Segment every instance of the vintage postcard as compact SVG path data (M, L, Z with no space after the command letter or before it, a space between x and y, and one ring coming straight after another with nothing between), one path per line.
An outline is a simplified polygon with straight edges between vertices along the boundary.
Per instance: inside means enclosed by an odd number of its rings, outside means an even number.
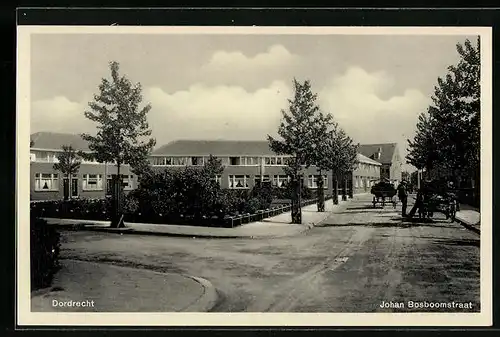
M201 326L488 326L492 324L492 33L489 27L214 27L22 26L18 28L17 107L17 312L18 325Z

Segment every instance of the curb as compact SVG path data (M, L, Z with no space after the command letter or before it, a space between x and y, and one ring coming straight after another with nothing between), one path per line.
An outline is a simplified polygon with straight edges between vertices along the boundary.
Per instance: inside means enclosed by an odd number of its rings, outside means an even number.
M200 284L204 289L204 294L193 303L181 310L181 312L208 312L216 306L219 300L219 296L216 289L211 282L203 278L187 275L182 275L192 279Z
M479 228L475 226L465 222L465 221L460 220L456 218L455 219L456 223L457 222L464 227L469 230L479 235L480 235L480 228Z
M301 225L305 228L298 232L292 234L278 235L222 235L200 234L191 234L177 233L159 232L138 230L128 227L119 229L115 229L99 227L93 227L89 226L80 228L79 230L91 231L98 232L104 232L117 234L142 235L158 236L173 237L196 238L211 239L263 239L274 238L289 237L301 234L314 227L314 224L309 224L307 225Z
M212 283L204 278L178 273L166 273L148 269L143 269L148 272L163 275L175 275L184 277L193 280L202 286L203 290L203 294L192 303L177 312L207 312L215 307L219 299L219 296L216 289ZM110 266L126 269L131 269L137 271L142 269L130 267L92 261L72 259L65 259L63 260L94 264L103 265L112 265ZM39 296L50 292L51 287L49 287L35 291L39 293L32 292L30 296Z

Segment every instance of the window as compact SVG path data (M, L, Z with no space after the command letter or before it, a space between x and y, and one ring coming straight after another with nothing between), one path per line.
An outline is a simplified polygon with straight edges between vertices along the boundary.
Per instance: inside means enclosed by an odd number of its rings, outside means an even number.
M219 186L221 185L222 181L222 176L220 175L215 175L215 182L219 184Z
M230 165L240 165L240 157L231 157L229 158L230 162Z
M38 161L50 163L52 163L56 162L57 158L56 153L47 151L42 151L38 152L38 155L35 155L35 159Z
M48 162L49 160L49 152L44 151L40 151L36 157L38 161L43 162Z
M59 191L58 174L52 174L36 173L35 176L35 191Z
M166 158L164 157L152 157L150 161L151 165L157 166L161 166L165 165Z
M203 157L191 157L191 164L194 166L203 166L204 162Z
M270 180L270 176L268 175L256 175L254 178L254 183L255 185L262 179L263 182L269 182Z
M101 190L103 189L102 182L102 175L98 174L83 174L82 188L84 191Z
M229 188L234 189L246 189L250 186L248 186L249 179L250 181L250 176L246 175L230 175L229 178Z
M123 178L122 183L124 187L124 190L132 190L133 188L133 175L124 175Z
M280 156L272 156L270 157L265 157L265 165L272 166L282 166L287 164L288 162L288 157Z
M30 154L30 161L36 161L36 154L32 152Z
M285 187L290 180L290 178L286 175L275 175L273 178L273 185L279 187Z
M187 165L187 158L185 157L173 157L172 160L172 166L183 166Z
M133 175L122 175L122 185L124 188L124 190L131 190L134 188L133 185ZM113 194L112 193L112 175L107 175L106 189L106 193L109 195Z
M259 161L259 158L257 157L242 157L241 160L241 164L244 165L249 166L253 166L258 165Z
M357 175L355 178L355 188L358 188L359 186L359 178Z
M82 159L81 163L82 162L84 164L96 164L98 163L97 160L94 159L90 160ZM116 164L115 162L114 164Z
M308 187L311 188L318 188L317 181L317 176L315 175L309 175L308 180ZM328 177L325 175L323 175L323 187L324 189L328 188Z

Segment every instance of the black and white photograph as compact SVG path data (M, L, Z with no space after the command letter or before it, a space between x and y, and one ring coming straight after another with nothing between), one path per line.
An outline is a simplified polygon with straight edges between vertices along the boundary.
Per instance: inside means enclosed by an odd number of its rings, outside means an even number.
M455 27L166 27L18 26L17 200L18 206L17 240L18 310L20 323L43 325L324 325L490 325L492 308L491 233L492 229L491 118L491 29Z

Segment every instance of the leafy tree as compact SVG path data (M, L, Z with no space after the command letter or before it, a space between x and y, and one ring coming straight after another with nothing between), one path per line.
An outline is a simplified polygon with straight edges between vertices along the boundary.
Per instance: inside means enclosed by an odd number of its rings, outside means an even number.
M444 176L451 178L455 177L460 181L463 177L479 176L480 157L480 42L479 37L475 46L467 39L464 44L457 44L457 51L460 57L459 63L448 67L448 74L443 78L439 77L437 85L434 90L433 103L426 112L420 115L417 124L417 130L413 141L408 141L409 148L407 158L407 162L419 169L425 169L428 174L437 173L433 178Z
M94 95L94 101L89 103L90 110L85 112L86 117L97 124L97 134L93 136L89 134L81 134L82 138L89 143L90 154L81 154L84 159L93 159L99 162L115 163L117 170L117 178L114 182L113 195L114 212L111 227L121 226L121 203L123 196L120 168L125 164L130 165L134 173L139 174L148 167L147 157L156 143L155 139L149 137L151 133L146 117L151 108L150 103L140 108L142 100L142 88L140 83L132 84L125 76L121 76L119 72L119 64L114 61L110 62L111 80L103 78L99 87L99 94Z
M69 194L70 184L73 175L78 173L81 163L79 156L75 150L71 145L62 145L62 152L58 153L57 156L58 162L54 163L53 169L61 172L64 178L64 200L69 200Z
M352 198L352 185L349 193L347 187L348 181L347 177L350 175L351 177L353 171L358 164L357 156L358 150L358 145L355 144L352 138L349 137L344 130L339 128L337 131L337 137L334 137L338 143L338 149L340 149L338 157L338 161L337 172L341 175L342 179L342 188L343 200L347 200L347 196L348 192Z
M290 156L287 161L285 172L290 176L292 188L294 192L292 196L292 223L298 224L302 223L301 209L300 205L301 199L301 185L303 181L303 168L307 168L314 163L317 149L314 123L318 121L319 107L316 102L317 98L316 94L312 92L309 79L301 83L294 78L293 83L295 92L293 99L288 99L288 111L282 110L282 119L278 130L278 134L281 139L276 139L268 135L268 139L270 147L275 153Z
M317 184L317 206L319 212L325 212L325 200L324 189L323 172L332 168L331 162L332 160L330 147L332 144L328 141L330 138L331 132L336 125L333 121L332 115L323 113L320 110L313 126L315 128L313 146L315 146L315 150L313 153L313 162L318 170L318 175L316 176Z

